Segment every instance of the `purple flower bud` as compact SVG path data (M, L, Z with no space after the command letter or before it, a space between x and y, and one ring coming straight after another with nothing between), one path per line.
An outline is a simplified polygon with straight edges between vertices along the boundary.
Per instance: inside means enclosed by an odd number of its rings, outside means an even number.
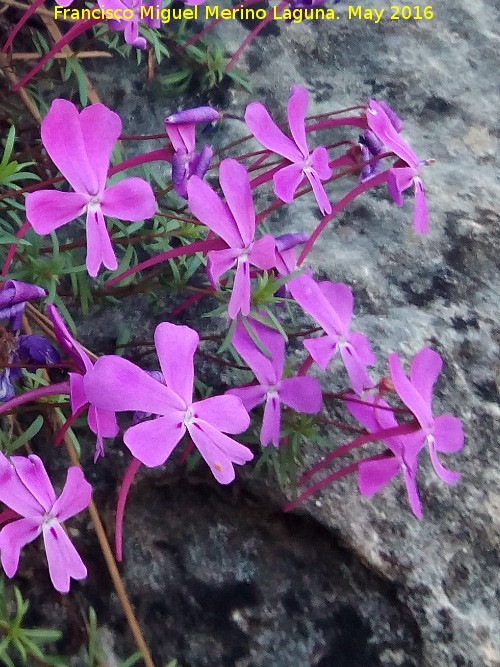
M404 125L402 120L396 113L386 102L382 101L378 101L379 104L385 112L391 123L397 132L399 133L403 130Z
M220 118L219 112L208 106L199 107L185 110L172 114L164 119L165 124L194 124L207 122L208 123L212 122Z
M187 198L187 190L186 188L189 171L189 164L191 157L186 151L179 149L174 154L172 162L172 179L175 191L182 197Z
M290 233L279 236L275 238L276 245L276 249L279 253L293 248L297 245L306 243L309 239L309 235L305 233Z
M48 364L54 364L60 362L60 356L56 349L44 338L37 335L32 334L30 335L23 335L19 336L19 345L17 355L20 360L33 363Z
M46 296L45 290L38 286L23 282L12 280L5 281L4 288L0 291L0 319L10 319L10 326L13 331L17 331L20 329L25 306L25 303L30 300Z
M139 411L135 411L133 415L132 420L132 424L135 425L151 417L152 413L143 412ZM154 371L146 370L145 372L154 379L162 384L166 385L162 372L158 371Z
M191 175L196 175L203 179L208 169L211 160L213 156L213 151L211 146L205 145L200 153L196 155L192 163L192 171Z
M15 391L11 381L11 369L6 369L0 373L0 402L8 401L15 396Z
M372 130L368 129L364 131L364 135L360 139L360 143L364 144L369 150L372 156L380 155L383 151L383 144L380 140L375 134Z

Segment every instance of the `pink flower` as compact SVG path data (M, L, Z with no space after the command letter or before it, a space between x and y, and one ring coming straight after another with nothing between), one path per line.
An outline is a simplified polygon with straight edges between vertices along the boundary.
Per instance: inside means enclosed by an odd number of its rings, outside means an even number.
M213 122L221 116L216 110L210 107L199 107L182 111L172 114L165 119L165 130L175 150L172 165L172 178L175 191L183 198L187 198L187 185L189 178L193 175L203 178L207 172L213 153L211 146L205 145L200 153L195 153L195 139L196 123Z
M121 10L123 15L123 10L127 10L132 11L134 17L120 20L112 19L108 20L108 25L111 30L119 31L123 31L126 43L136 48L143 49L147 49L147 40L139 34L139 23L144 23L151 28L159 28L161 24L160 19L148 18L149 11L155 12L158 6L157 2L143 2L143 0L98 0L98 4L104 9Z
M454 416L444 415L434 418L432 411L432 397L433 387L442 369L442 360L439 354L426 346L415 355L411 364L409 379L405 374L398 355L394 353L389 355L388 360L392 381L397 393L405 405L411 410L421 426L421 430L417 432L422 445L428 445L431 461L437 475L447 483L452 484L459 480L460 475L443 467L437 456L437 452L450 453L458 451L464 447L464 434L460 420Z
M159 415L157 418L134 425L125 432L124 441L134 457L149 467L162 465L187 431L217 480L224 485L232 482L235 476L233 464L241 465L253 458L252 452L246 447L224 434L239 434L248 428L250 419L240 399L235 396L216 396L193 403L192 398L194 379L193 357L199 342L199 335L189 327L179 326L165 322L158 325L155 332L155 343L166 387L132 363L118 356L102 356L96 363L93 369L84 379L85 392L93 404L106 411L137 411Z
M255 228L255 215L248 174L245 168L234 159L226 159L221 162L219 170L219 179L227 204L223 202L212 188L196 176L192 176L188 183L188 200L190 209L194 215L227 243L228 249L209 251L207 269L210 281L216 289L220 276L236 265L234 284L228 308L229 318L234 319L240 311L244 315L248 315L250 311L251 283L250 278L250 264L262 269L271 269L275 264L275 241L271 235L266 235L254 242Z
M400 136L395 126L387 114L386 105L371 98L366 114L368 125L381 142L396 154L408 166L400 166L389 169L388 186L391 196L396 204L401 207L403 203L403 192L413 185L415 194L414 225L416 232L427 235L429 229L428 220L428 210L421 175L421 166L432 164L430 160L420 160L413 151Z
M384 441L393 455L383 459L362 461L359 466L358 485L362 495L369 497L376 493L389 483L399 472L403 474L410 506L417 518L422 519L421 503L415 481L417 470L417 456L424 445L418 433L404 436L386 437ZM365 393L363 399L368 405L347 400L346 406L350 413L367 428L369 432L375 433L383 429L389 429L399 426L392 411L384 400Z
M121 121L119 116L100 103L84 108L80 114L72 103L63 99L55 99L41 126L42 142L52 160L73 188L75 192L63 192L56 190L42 190L26 195L26 216L37 234L47 234L86 213L87 257L86 263L89 274L93 277L97 276L101 264L111 270L117 269L117 262L103 216L112 216L122 220L137 221L152 217L156 209L155 197L150 185L141 178L127 178L106 189L106 179L112 150L121 132Z
M257 347L241 322L237 324L232 340L233 345L255 374L259 384L229 390L225 393L240 397L246 409L250 410L265 401L264 415L260 435L261 444L266 447L270 441L277 448L280 440L281 402L300 412L311 414L319 412L322 407L322 393L319 383L315 378L303 376L283 378L285 342L282 336L276 331L254 320L247 322L264 346L271 353L271 359L267 358Z
M309 181L323 216L331 213L332 207L321 181L331 178L332 170L329 165L328 153L325 147L319 146L310 154L307 144L305 126L305 116L308 103L308 91L300 86L293 86L288 104L288 120L293 140L286 136L272 120L266 108L260 103L254 102L248 105L245 114L245 122L256 139L266 148L288 159L292 164L276 172L273 178L274 182L274 190L277 196L285 202L290 203L293 199L299 185L305 176Z
M5 526L0 533L1 563L6 574L10 579L17 571L21 549L42 533L45 547L51 580L56 590L62 593L68 593L70 586L70 578L80 580L86 577L87 570L75 548L61 525L65 520L77 514L87 507L91 498L91 485L85 480L82 470L76 467L69 468L65 485L58 499L40 458L34 454L28 457L12 456L10 461L0 452L0 499L3 503L23 517Z
M339 350L350 379L353 390L359 395L366 389L374 386L366 370L366 365L374 364L376 360L368 340L363 334L350 332L349 328L353 313L354 298L350 288L345 284L326 282L316 283L309 275L301 275L289 282L288 286L293 297L299 304L325 331L326 335L318 338L304 339L304 345L314 360L324 371L333 356Z
M87 354L69 332L55 306L48 304L47 310L54 326L54 332L59 344L73 360L79 369L79 373L69 373L70 381L70 397L72 413L74 414L87 403L90 402L85 392L84 385L84 376L93 368L93 363ZM87 418L90 429L97 437L96 448L94 460L104 455L104 449L103 438L113 438L118 434L119 429L114 412L99 409L94 405L90 404Z

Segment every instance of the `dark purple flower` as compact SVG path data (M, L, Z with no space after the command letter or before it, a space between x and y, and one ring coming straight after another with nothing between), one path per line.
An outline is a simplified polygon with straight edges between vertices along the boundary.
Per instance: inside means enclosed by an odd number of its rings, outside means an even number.
M359 144L361 152L361 158L364 163L383 152L383 144L371 130L367 129L359 139ZM360 176L360 182L363 183L380 172L381 166L381 161L377 161L363 167Z
M15 332L20 330L25 306L26 302L33 299L41 298L46 296L46 291L41 287L27 283L13 280L7 280L3 288L0 292L0 319L10 319L10 330Z

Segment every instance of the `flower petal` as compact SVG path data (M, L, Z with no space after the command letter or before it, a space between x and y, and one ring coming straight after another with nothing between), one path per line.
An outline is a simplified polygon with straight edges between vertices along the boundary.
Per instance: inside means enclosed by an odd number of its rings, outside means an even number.
M355 350L361 362L365 365L372 365L376 363L376 358L371 348L370 340L363 334L356 332L350 332L347 341Z
M340 320L336 312L322 292L319 286L310 275L303 274L291 280L287 284L293 297L302 308L307 313L324 329L326 333L333 337L337 337L342 334L343 328Z
M237 434L246 431L250 424L250 418L242 402L238 396L225 394L227 395L216 396L197 402L192 406L194 418L203 420L209 423L216 429L226 433Z
M106 189L101 202L101 208L104 215L115 217L121 220L130 221L135 221L144 220L153 217L156 211L156 200L152 188L144 179L136 177L125 178L125 179Z
M289 125L293 139L305 158L309 157L309 150L307 144L305 128L305 119L308 102L308 93L306 89L300 86L293 86L291 90L291 95L288 102L287 113Z
M75 105L64 99L56 99L52 103L48 113L42 122L41 129L42 142L51 159L76 192L96 195L99 190L98 179L87 153L80 117Z
M282 132L274 122L266 109L261 103L253 102L247 106L244 118L247 125L254 136L264 147L287 158L292 162L297 162L303 159L302 153L293 141Z
M432 404L433 387L441 372L443 364L441 356L437 352L427 347L423 347L414 357L411 363L409 377L412 384L428 405Z
M321 369L325 370L333 356L334 356L337 350L337 345L338 337L332 337L327 335L316 338L304 339L304 345L311 356Z
M109 270L114 270L119 266L114 252L109 234L106 225L101 208L89 207L87 211L86 229L87 247L86 267L88 272L91 277L96 277L102 263Z
M253 454L248 448L222 433L207 422L200 420L188 424L188 430L194 442L200 453L210 468L215 478L222 484L228 484L234 480L235 476L233 467L233 463L241 465L253 458Z
M228 207L210 186L197 176L193 175L189 180L187 186L189 208L196 218L224 240L231 248L243 248L244 246L241 236L236 223Z
M138 411L164 415L176 410L183 410L184 404L174 392L151 377L143 370L131 362L118 356L101 356L96 362L92 370L86 374L84 381L85 393L89 401L98 408L112 412L129 411Z
M236 261L241 251L237 249L228 248L223 250L217 250L208 252L207 258L207 274L211 283L214 288L218 289L218 283L220 276L230 270L236 263Z
M421 425L425 429L430 428L433 424L432 410L428 396L423 397L407 377L402 367L401 362L397 354L393 353L388 355L388 360L389 368L392 380L397 393L403 402L413 413Z
M429 231L428 210L427 203L422 181L418 176L414 178L415 197L414 220L414 227L418 234L427 235Z
M263 419L260 434L260 441L262 446L266 446L271 442L275 447L279 447L280 439L281 417L281 407L279 397L275 395L271 396L268 395L265 405Z
M57 309L53 304L47 304L46 308L54 327L54 331L57 341L60 346L75 362L82 372L91 369L93 365L88 355L71 335Z
M265 385L275 384L282 378L284 362L285 341L279 332L250 318L248 324L254 332L256 336L271 355L271 359L265 356L257 347L242 323L238 322L233 335L232 344L254 373L260 384Z
M352 319L354 304L354 297L351 289L346 285L342 283L333 283L328 281L317 282L319 288L337 315L342 328L338 333L347 333Z
M185 433L186 428L183 422L184 412L176 411L165 416L142 422L128 429L124 435L124 442L134 456L148 467L155 467L163 464L168 458Z
M248 173L244 166L234 159L226 159L221 162L219 169L219 180L227 203L238 228L239 233L245 247L253 241L255 233L255 214Z
M63 529L57 522L43 527L43 535L49 570L50 577L53 585L56 590L61 593L65 593L69 592L71 578L78 580L84 579L87 575L87 570L76 549Z
M16 472L13 464L0 451L0 501L19 514L25 517L34 517L43 516L45 509L25 486Z
M314 170L318 176L322 180L326 180L332 177L332 169L329 165L329 157L327 149L323 146L317 146L311 154L311 165Z
M31 225L36 233L41 235L48 234L58 228L82 215L85 211L88 201L88 197L83 194L72 192L63 192L55 190L41 190L36 192L27 194L25 202L26 210L26 216Z
M293 200L297 189L304 177L303 163L293 163L276 172L273 177L274 189L275 194L283 201L290 204Z
M238 259L238 262L234 279L233 289L228 306L228 313L230 318L234 319L237 315L239 311L246 317L250 311L251 286L250 281L250 268L248 260L244 260Z
M434 428L434 435L436 450L439 452L450 453L458 451L462 449L464 445L464 434L461 422L458 418L448 415L443 415L435 419Z
M449 470L442 465L438 458L436 448L436 444L434 438L430 437L429 440L429 452L432 464L435 471L438 476L444 481L448 484L453 484L457 482L460 478L460 474L456 472Z
M31 455L27 457L19 456L11 456L11 461L15 468L17 474L24 485L46 512L50 510L56 499L54 489L43 464L42 460L36 455Z
M61 523L84 510L90 503L92 492L92 487L85 479L83 471L76 466L72 466L68 470L65 484L60 496L55 502L51 511L52 516Z
M423 517L422 508L415 479L415 472L411 471L406 464L402 466L406 486L407 494L410 506L413 512L418 519L422 519Z
M306 175L310 183L317 202L321 212L324 215L328 215L332 212L332 207L327 195L324 187L315 171L305 171Z
M268 234L267 234L254 242L248 255L249 263L261 269L266 270L273 268L276 264L276 246L274 237Z
M366 370L365 364L360 359L354 347L348 342L339 346L341 355L353 389L358 395L361 395L365 389L373 388L374 384Z
M195 148L195 124L172 124L165 122L165 129L175 151L184 151L188 154L192 153Z
M359 466L358 483L358 487L362 495L366 497L371 497L385 486L400 471L401 465L401 461L394 457L378 460L361 462Z
M122 130L122 122L118 115L102 104L93 104L81 110L80 121L84 144L89 161L98 183L99 193L104 190L112 152L114 146Z
M268 388L258 384L244 387L239 387L226 391L226 395L233 395L240 398L247 411L251 410L264 401Z
M323 401L321 388L318 381L315 378L302 376L298 376L282 380L279 389L279 395L281 402L298 411L309 414L317 413L321 411Z
M15 574L18 567L20 555L20 550L27 544L36 539L40 532L40 523L31 519L22 519L13 522L5 526L0 532L0 546L1 560L3 568L7 577L12 578Z
M194 366L193 361L195 352L199 342L199 336L196 331L186 326L175 325L164 321L157 326L154 337L157 352L165 382L168 388L175 392L184 402L188 407L192 402L194 375Z
M413 151L397 132L394 126L380 103L370 98L366 114L367 120L369 127L385 145L410 166L415 168L419 163L419 159Z

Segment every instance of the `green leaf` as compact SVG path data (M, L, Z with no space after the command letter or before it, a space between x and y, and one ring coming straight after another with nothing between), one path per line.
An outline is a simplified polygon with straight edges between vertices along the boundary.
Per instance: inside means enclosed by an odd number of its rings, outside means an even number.
M43 416L39 415L23 433L7 448L6 454L10 454L22 446L31 439L39 432L43 425L44 421Z

